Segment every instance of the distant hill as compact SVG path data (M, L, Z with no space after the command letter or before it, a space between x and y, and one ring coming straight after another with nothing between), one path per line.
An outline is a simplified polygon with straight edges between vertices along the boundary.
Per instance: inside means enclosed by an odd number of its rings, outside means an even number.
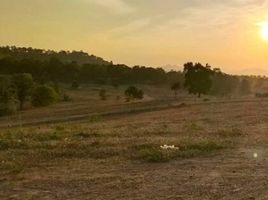
M248 68L243 70L242 70L237 74L251 75L255 75L268 76L268 70L266 70L258 68Z
M89 54L82 51L61 51L57 52L52 50L37 49L29 47L29 48L24 47L6 46L4 47L0 47L0 58L11 57L18 59L16 60L29 59L34 59L43 61L48 60L52 58L56 58L63 62L69 63L70 62L75 62L78 64L86 64L84 63L91 64L104 65L108 65L111 63L99 57L93 55L89 55Z

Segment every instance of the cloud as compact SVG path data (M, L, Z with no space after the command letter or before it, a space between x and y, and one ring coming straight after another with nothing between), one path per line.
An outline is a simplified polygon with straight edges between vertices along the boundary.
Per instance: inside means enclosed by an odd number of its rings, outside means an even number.
M137 33L138 32L142 30L147 27L150 23L151 22L150 18L145 18L143 19L139 19L131 22L125 25L118 27L115 28L109 31L109 33L115 36L120 37L132 35L136 35Z
M97 5L103 7L109 10L110 12L118 14L128 14L133 12L134 10L134 9L131 5L127 4L124 0L84 0Z

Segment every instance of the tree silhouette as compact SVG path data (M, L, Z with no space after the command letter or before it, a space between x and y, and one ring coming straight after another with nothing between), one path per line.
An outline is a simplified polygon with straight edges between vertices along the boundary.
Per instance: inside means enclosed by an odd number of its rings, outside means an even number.
M33 88L33 83L34 85L33 79L31 75L32 74L28 74L24 73L22 74L17 74L13 75L13 78L17 93L17 97L19 101L20 105L20 109L22 110L25 102L27 98L28 97L29 97Z
M14 114L17 110L17 106L18 102L16 98L16 90L14 86L10 77L11 76L5 76L1 75L0 78L0 116L8 114Z
M171 90L174 91L174 97L177 98L177 93L180 88L180 82L178 82L174 83L171 87Z
M143 91L138 89L134 86L129 86L125 91L125 95L128 101L132 99L143 99L144 92Z
M210 66L207 63L205 67L201 64L200 63L196 63L195 65L191 62L184 64L185 81L184 86L186 88L187 88L189 93L192 94L198 94L198 98L199 96L200 98L201 94L207 94L210 89L212 85L212 82L211 77L213 73Z

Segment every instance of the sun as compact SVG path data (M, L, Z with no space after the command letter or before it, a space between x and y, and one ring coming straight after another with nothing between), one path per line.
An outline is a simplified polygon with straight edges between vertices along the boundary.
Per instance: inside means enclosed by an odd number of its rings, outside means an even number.
M258 23L258 25L260 28L260 35L262 38L264 40L268 42L268 21L264 22L262 22Z

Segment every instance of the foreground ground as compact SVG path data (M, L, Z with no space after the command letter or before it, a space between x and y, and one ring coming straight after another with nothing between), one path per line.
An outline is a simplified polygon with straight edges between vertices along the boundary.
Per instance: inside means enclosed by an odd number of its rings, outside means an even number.
M91 118L81 122L73 122L50 125L43 125L24 128L2 129L0 135L0 199L66 199L82 200L91 199L97 200L124 199L196 199L200 200L213 199L268 199L268 135L268 101L258 102L233 102L221 104L213 103L209 104L185 105L163 110L107 117ZM175 149L160 149L163 144L175 145Z

